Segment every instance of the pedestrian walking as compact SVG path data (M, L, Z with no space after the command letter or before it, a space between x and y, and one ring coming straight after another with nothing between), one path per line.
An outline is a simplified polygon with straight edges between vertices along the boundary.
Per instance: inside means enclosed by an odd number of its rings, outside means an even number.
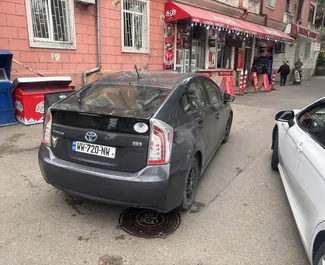
M280 86L284 86L286 85L287 77L290 73L290 68L288 64L288 61L284 61L280 68L279 67L278 73L280 73Z

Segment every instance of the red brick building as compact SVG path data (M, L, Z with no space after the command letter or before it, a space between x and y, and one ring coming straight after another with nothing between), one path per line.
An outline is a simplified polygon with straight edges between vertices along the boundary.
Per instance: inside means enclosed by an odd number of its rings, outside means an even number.
M71 0L0 0L0 49L8 49L12 51L15 59L45 76L62 75L68 75L72 77L74 86L79 87L82 83L82 73L98 66L96 5L94 0L83 0L79 1ZM153 70L162 69L163 57L164 25L163 21L164 7L165 0L100 0L100 42L102 67L100 72L88 76L88 82L101 75L122 70L132 70L136 63L140 68ZM35 76L34 73L13 62L13 78L20 76ZM85 4L86 1L91 4Z

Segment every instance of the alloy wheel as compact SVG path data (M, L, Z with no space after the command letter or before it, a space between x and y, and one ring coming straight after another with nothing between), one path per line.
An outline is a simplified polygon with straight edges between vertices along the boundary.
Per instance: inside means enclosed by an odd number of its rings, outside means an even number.
M191 169L188 176L186 191L186 195L187 201L191 201L192 200L195 193L195 189L197 180L197 174L195 169L193 168L191 168Z

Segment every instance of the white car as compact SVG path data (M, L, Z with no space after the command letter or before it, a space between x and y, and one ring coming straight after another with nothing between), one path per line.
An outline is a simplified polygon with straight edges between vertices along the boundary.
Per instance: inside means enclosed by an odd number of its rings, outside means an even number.
M300 110L286 111L279 111L275 116L277 122L274 128L272 138L272 146L273 152L271 165L273 169L279 171L302 241L308 256L309 260L312 265L325 265L325 97Z

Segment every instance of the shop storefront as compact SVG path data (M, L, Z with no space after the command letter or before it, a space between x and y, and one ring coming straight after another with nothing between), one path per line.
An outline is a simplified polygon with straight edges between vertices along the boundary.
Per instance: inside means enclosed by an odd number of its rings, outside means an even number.
M164 69L175 70L182 73L195 72L199 72L208 76L220 84L221 80L224 75L233 75L234 82L238 81L240 71L250 71L252 64L255 58L259 63L265 63L272 71L272 50L275 43L295 42L293 38L281 31L254 24L246 21L230 17L210 11L199 9L186 5L173 2L168 2L165 6L165 20L166 24L165 33L165 54Z

